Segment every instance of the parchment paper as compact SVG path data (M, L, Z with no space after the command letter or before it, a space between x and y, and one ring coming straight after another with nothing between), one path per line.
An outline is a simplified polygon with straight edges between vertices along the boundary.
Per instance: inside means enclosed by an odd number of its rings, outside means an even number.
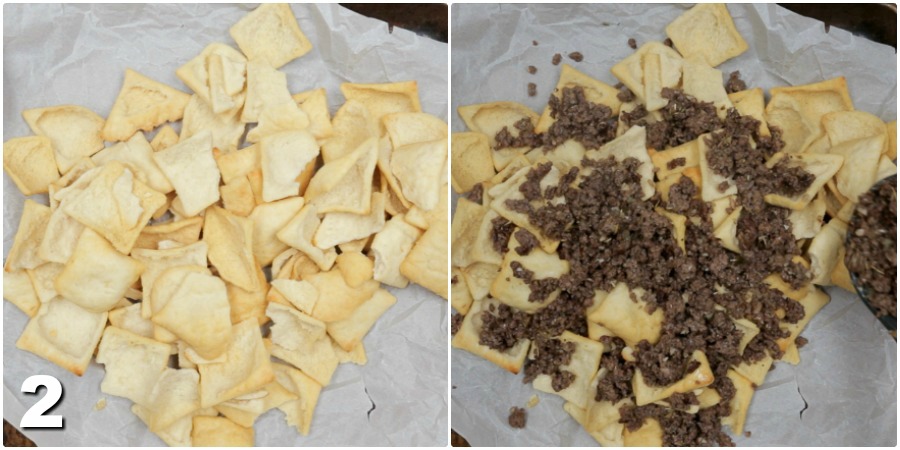
M235 46L227 30L256 5L6 5L4 9L4 139L32 134L19 114L26 108L78 103L106 117L120 87L125 68L132 68L152 78L190 92L175 76L175 69L200 52L207 44L218 41ZM309 438L285 424L282 412L271 410L256 422L256 446L309 446L362 445L379 446L430 446L447 444L447 302L413 284L408 290L390 289L399 302L381 317L364 341L369 363L364 366L342 364L320 397ZM292 92L325 86L332 114L343 101L339 88L340 82L391 82L417 79L423 110L447 120L447 45L395 27L389 35L387 23L370 19L335 5L293 5L302 30L315 46L313 51L283 67ZM32 354L16 349L15 344L28 318L12 304L3 301L4 417L15 425L38 398L19 393L23 379L34 374L50 374L61 380L66 396L52 412L65 417L65 430L22 430L40 446L164 446L130 410L130 401L99 392L103 367L93 362L85 375L79 378ZM22 211L23 197L4 172L4 257L8 253ZM100 398L106 398L108 405L99 411L93 407ZM45 204L47 196L34 196Z
M753 437L735 437L737 445L764 446L895 446L897 442L897 344L855 295L830 287L831 302L813 319L802 335L811 342L800 350L801 363L797 366L779 362L753 398L745 427ZM690 6L661 5L493 5L455 4L452 8L452 106L503 100L519 101L540 113L556 83L560 68L551 64L553 54L563 53L563 61L613 86L617 82L608 69L634 51L627 46L627 39L636 38L638 46L650 40L665 40L664 27ZM891 121L896 118L897 62L895 50L832 27L826 35L823 24L774 5L728 5L737 27L751 49L719 67L725 75L739 69L749 88L803 84L845 75L855 107ZM482 359L456 348L451 351L452 427L474 446L501 446L555 445L593 446L597 443L563 410L561 397L538 392L512 375ZM540 404L528 410L527 428L516 430L506 424L510 406L524 406L532 394L540 397ZM576 64L565 56L568 52L582 51L585 61ZM538 85L538 96L528 98L526 85L531 81ZM463 132L465 124L454 113L451 129ZM531 64L538 68L537 74L529 75L526 69Z

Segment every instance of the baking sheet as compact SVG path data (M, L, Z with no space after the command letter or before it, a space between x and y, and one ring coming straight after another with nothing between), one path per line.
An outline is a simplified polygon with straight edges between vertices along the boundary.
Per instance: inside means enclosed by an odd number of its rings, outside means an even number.
M175 75L175 69L199 53L208 44L216 41L235 45L227 30L256 5L4 5L4 140L31 134L20 114L26 108L78 103L105 117L114 102L127 67L155 79L190 93ZM424 289L413 285L405 290L390 289L399 302L383 315L363 342L369 358L367 366L340 365L330 385L321 394L309 437L303 437L285 422L279 410L268 411L256 424L256 445L263 446L395 446L447 445L447 302ZM292 5L301 28L314 45L313 51L283 67L292 93L325 86L332 114L343 101L339 88L340 82L392 82L417 79L423 110L447 120L447 45L398 28L389 33L387 24L333 5ZM66 396L52 412L65 417L65 430L23 430L38 446L164 446L130 410L130 401L101 393L102 367L94 362L81 379L32 354L16 349L15 344L28 318L12 304L3 301L4 418L15 425L38 398L19 393L24 378L36 374L51 374L61 381ZM25 199L4 172L3 214L4 257L8 254ZM93 407L102 397L109 403L100 411ZM47 204L46 195L33 198Z
M800 350L801 363L797 366L779 362L753 398L745 427L753 436L737 436L735 443L748 446L895 446L897 442L897 344L855 295L830 287L831 301L801 334L811 342ZM618 83L608 69L634 51L627 46L628 38L635 38L639 46L648 41L665 39L664 27L687 9L690 5L520 5L454 4L451 14L453 48L451 54L452 106L505 100L521 102L539 113L556 83L560 68L551 64L552 55L561 52L564 62L611 85ZM775 5L727 5L750 50L718 67L725 75L738 69L749 87L770 87L811 83L844 75L856 109L873 113L887 121L896 119L897 61L895 50L832 27L827 34L822 23L793 13ZM452 428L475 446L596 446L596 442L562 409L563 400L556 395L541 393L522 383L522 375L515 376L463 350L451 350ZM510 406L524 407L532 395L537 395L541 403L527 410L528 422L525 429L512 429L507 422ZM453 131L465 131L465 124L455 113L450 121ZM584 62L574 63L565 55L577 51L584 55ZM527 83L537 83L537 97L527 96ZM539 70L534 76L526 71L531 64Z

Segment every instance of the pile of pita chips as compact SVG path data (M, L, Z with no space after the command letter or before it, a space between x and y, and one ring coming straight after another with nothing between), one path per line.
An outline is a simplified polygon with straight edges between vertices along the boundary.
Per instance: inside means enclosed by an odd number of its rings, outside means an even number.
M760 121L760 134L771 136L770 125L781 129L786 146L766 163L769 168L779 163L802 168L815 178L807 190L794 196L766 195L765 202L789 210L794 235L804 255L793 258L811 271L813 279L794 289L775 273L764 282L804 306L805 316L796 324L780 324L791 335L777 341L785 362L800 363L795 339L810 320L830 299L820 286L836 285L853 292L842 256L847 224L859 195L867 191L877 180L896 173L896 122L887 123L869 113L855 110L843 77L802 86L771 88L768 103L761 88L726 94L719 64L741 54L749 47L737 31L725 4L700 4L687 11L664 29L674 46L649 41L610 70L637 98L625 104L616 98L617 89L563 64L554 95L560 95L563 88L580 87L589 101L607 106L614 116L641 106L647 110L647 122L659 121L658 110L668 103L659 93L664 88L678 88L700 100L713 103L720 118L732 107ZM549 161L553 165L541 181L542 191L583 159L605 156L637 158L645 201L658 192L666 205L670 187L684 176L700 188L701 199L709 205L715 236L726 249L740 254L736 233L740 209L735 181L716 174L708 167L705 135L672 149L647 148L644 126L629 126L620 119L616 138L597 150L587 151L573 139L553 149L499 148L494 136L505 127L514 138L519 132L516 122L530 120L536 133L546 133L555 120L548 107L541 116L520 103L505 101L463 106L457 111L469 130L451 135L452 185L457 194L475 193L458 199L451 231L452 307L463 316L452 346L471 352L517 375L539 346L523 337L505 351L494 350L479 339L486 311L505 305L530 315L550 305L559 293L552 292L542 301L529 301L530 289L514 270L526 270L533 279L558 278L569 271L568 263L555 252L560 243L544 235L525 215L510 209L505 200L524 200L521 188L530 170ZM699 350L691 357L697 368L669 386L649 386L638 369L632 380L633 396L614 404L594 400L598 382L608 374L599 364L600 358L620 357L633 362L633 350L642 339L652 344L659 340L664 317L662 309L649 313L640 290L620 282L610 291L596 290L593 305L586 312L589 339L566 332L552 339L575 344L570 364L559 366L575 377L567 389L554 390L547 374L534 379L534 388L564 397L566 411L602 445L658 446L663 444L663 430L657 421L649 420L637 431L627 431L619 420L621 406L655 404L671 407L665 400L672 394L694 392L700 402L688 411L693 414L720 402L707 356ZM736 436L742 433L754 389L763 383L774 359L770 355L757 363L732 366L727 375L737 390L729 405L732 414L722 421ZM672 222L675 240L684 249L686 217L659 207L657 212ZM491 237L500 218L512 228L507 249L495 250ZM731 319L744 334L739 347L741 353L761 328L747 319ZM513 250L518 246L515 230L530 231L538 243L525 257ZM619 336L627 345L620 355L612 355L598 340L603 336ZM544 205L545 198L529 201L534 209Z
M5 268L4 296L32 318L16 345L81 376L93 357L106 368L100 391L132 400L132 411L168 445L253 446L255 419L275 407L300 434L309 435L318 397L341 363L366 364L364 338L397 299L380 284L404 288L411 280L447 299L447 176L448 133L446 122L421 110L417 82L341 85L346 102L331 120L325 88L291 94L282 66L312 50L289 5L263 4L230 27L237 46L213 42L175 72L193 95L127 69L119 94L107 119L81 107L68 105L27 110L22 114L35 135L11 139L4 144L4 167L24 195L49 193L50 207L27 200ZM181 120L180 135L168 124ZM142 132L158 131L150 142Z

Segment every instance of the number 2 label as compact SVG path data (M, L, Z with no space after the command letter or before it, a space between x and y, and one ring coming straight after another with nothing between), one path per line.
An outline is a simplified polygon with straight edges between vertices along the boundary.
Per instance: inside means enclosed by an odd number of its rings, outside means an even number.
M52 376L46 375L32 375L23 382L21 389L22 393L36 394L39 386L46 386L46 394L26 412L21 420L20 425L21 428L63 428L63 416L59 415L44 415L44 413L57 404L62 397L63 393L63 389L59 380Z

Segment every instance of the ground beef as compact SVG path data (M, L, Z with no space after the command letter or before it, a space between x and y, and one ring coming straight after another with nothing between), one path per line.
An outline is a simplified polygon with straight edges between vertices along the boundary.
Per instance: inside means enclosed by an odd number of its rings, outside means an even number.
M479 343L497 351L505 351L515 346L520 340L529 338L530 332L531 316L521 311L512 308L504 304L496 306L492 303L487 310L481 312L482 326L479 332Z
M464 194L463 193L463 197L470 201L478 204L482 204L483 197L483 193L484 189L482 183L478 183L473 186L473 188L468 192Z
M523 118L514 124L514 128L519 132L515 137L505 125L495 136L495 149L512 148L524 147L533 148L543 145L542 137L534 132L534 125L529 118Z
M640 104L630 111L624 111L620 113L620 118L625 125L629 127L635 125L639 125L646 126L645 121L641 120L648 116L648 112L643 104ZM649 130L648 131L648 139L650 139Z
M532 249L539 245L537 238L532 233L525 229L521 228L514 233L516 239L519 244L515 249L516 253L521 256L528 255Z
M808 339L804 337L798 335L795 339L795 344L798 349L802 348L808 343Z
M526 425L526 411L524 408L516 407L512 407L508 418L508 422L511 427L516 428L524 428Z
M617 120L612 117L612 111L608 106L587 101L583 88L577 87L574 88L563 88L560 97L551 96L549 101L550 115L555 121L546 133L544 141L545 147L556 147L569 139L574 139L581 143L586 149L595 149L616 138Z
M459 330L461 326L465 316L457 313L452 316L451 321L451 334L455 336L455 335Z
M686 158L682 157L678 157L680 158L675 158L671 160L667 163L666 168L669 170L673 170L679 167L685 166L686 164Z
M495 217L491 223L492 227L490 235L493 249L499 253L502 254L506 253L509 240L516 226L511 222L502 217Z
M550 161L537 165L527 172L525 181L519 185L518 190L522 193L524 198L529 202L541 199L543 196L542 190L540 184L544 177L549 173L552 168L552 164Z
M849 228L844 261L849 271L856 275L858 285L864 293L868 304L875 309L877 316L882 317L888 315L896 317L897 293L896 295L897 278L896 257L897 253L896 236L896 223L897 219L896 176L887 181L882 182L874 189L861 195Z
M633 38L629 38L627 42L627 45L632 49L636 49L638 48L636 40Z
M527 68L528 73L532 74L536 74L537 73L537 69L535 66L531 65Z
M693 406L699 405L699 400L694 392L688 392L686 393L677 393L672 395L666 399L672 409L686 411L690 409Z
M562 55L558 53L557 53L555 54L554 54L551 61L554 66L558 65L561 61L562 59Z
M620 337L602 336L599 341L604 345L605 352L601 360L600 368L606 370L606 375L598 381L595 396L595 401L609 401L613 403L632 396L632 379L634 375L634 364L624 359L621 355L621 351L627 345Z
M729 78L725 85L726 92L730 94L733 93L745 90L747 89L746 83L740 78L740 71L734 71L730 73Z
M705 214L707 208L706 204L699 199L697 187L691 179L685 176L681 176L678 181L669 188L669 199L666 207L671 211L688 216L699 217Z
M734 446L734 441L721 429L721 418L729 415L730 411L727 404L720 403L715 406L703 409L695 414L669 409L659 405L651 404L638 407L631 405L620 408L621 421L629 431L635 431L641 427L647 418L654 418L659 422L663 430L663 446L670 446Z
M534 83L528 83L527 88L527 92L529 97L533 97L537 95L537 85Z
M530 283L533 279L534 275L534 272L530 270L525 268L519 261L513 261L509 264L511 269L514 277L522 280L526 283Z
M532 42L533 46L537 46L539 44L538 41L534 40Z
M573 52L568 55L570 59L576 62L582 62L583 60L583 56L581 52Z
M673 41L669 38L667 38L663 41L664 45L665 45L671 48L675 47L674 46Z
M619 82L615 87L618 89L617 98L619 101L625 103L634 101L636 97L635 97L634 93L623 84Z
M661 121L650 123L639 121L633 124L647 127L647 146L659 150L674 147L693 140L702 134L706 133L721 127L721 121L716 112L716 108L713 103L700 101L678 89L663 88L660 95L668 101L666 106L659 110L662 117Z
M575 379L574 374L561 368L561 366L569 364L577 345L572 342L564 342L558 339L547 339L539 338L532 343L532 355L533 359L529 359L526 364L523 383L530 383L540 375L549 375L552 380L551 385L555 392L559 392L569 386Z

